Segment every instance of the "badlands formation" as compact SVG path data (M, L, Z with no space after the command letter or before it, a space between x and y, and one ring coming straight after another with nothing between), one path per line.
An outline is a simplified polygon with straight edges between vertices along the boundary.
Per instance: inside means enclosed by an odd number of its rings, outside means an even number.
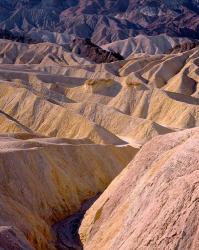
M70 35L83 38L90 38L96 44L100 45L109 43L141 34L150 35L156 35L165 33L171 36L183 37L185 36L194 39L199 39L198 27L199 23L198 17L199 9L199 5L198 0L120 0L32 0L0 0L0 29L11 31L14 35L24 33L28 35L32 40L43 39L52 42L56 42L67 43Z
M138 249L198 249L198 174L199 160L197 155L199 143L198 137L199 115L199 47L165 54L160 49L157 54L153 49L150 56L147 49L157 47L158 43L142 43L147 47L137 53L131 53L123 60L97 64L86 58L81 57L73 51L69 52L65 47L50 43L28 44L5 40L0 40L0 218L0 248L5 249L34 249L38 250L75 249L133 250ZM68 217L73 234L79 238L75 247L69 239L66 244L59 244L62 239L56 238L59 234L56 230ZM97 200L87 211L78 230L76 219L71 219L81 208L82 204L94 196ZM67 237L63 232L68 230L61 225L63 233L60 237Z

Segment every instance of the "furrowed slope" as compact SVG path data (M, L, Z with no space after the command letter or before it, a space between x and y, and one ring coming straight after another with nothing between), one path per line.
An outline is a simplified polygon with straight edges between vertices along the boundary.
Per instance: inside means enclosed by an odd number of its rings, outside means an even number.
M12 50L16 49L15 58L12 64L0 64L0 109L4 114L3 119L10 119L8 127L2 122L2 132L19 132L26 131L47 136L55 136L69 138L87 138L96 143L109 144L123 144L124 140L133 144L142 144L156 135L171 132L175 130L198 126L199 121L198 112L198 48L177 54L161 55L135 55L126 60L111 63L97 64L81 64L81 60L62 64L60 58L53 67L50 61L43 62L42 52L49 49L56 52L58 58L67 57L68 53L64 51L60 46L56 45L43 44L37 53L37 45L28 45L25 51L20 43L8 42L8 46L4 40L0 52L4 58L9 57ZM33 63L28 58L41 57ZM23 50L23 62L19 59Z
M53 235L50 228L52 224L77 211L80 207L82 202L102 192L113 179L126 165L138 151L129 146L119 147L111 145L96 145L83 141L52 138L28 138L23 134L18 134L13 136L4 134L0 136L0 169L1 175L0 181L1 185L0 190L0 206L1 210L0 221L1 225L6 226L13 226L19 229L36 249L54 249L53 242Z
M179 46L186 43L190 43L193 41L187 38L183 38L171 37L165 34L162 34L154 36L148 36L140 34L140 35L126 39L122 40L119 40L109 44L102 45L102 49L103 48L109 51L114 51L120 54L125 58L127 58L134 54L140 53L149 54L163 54L167 53L177 46Z

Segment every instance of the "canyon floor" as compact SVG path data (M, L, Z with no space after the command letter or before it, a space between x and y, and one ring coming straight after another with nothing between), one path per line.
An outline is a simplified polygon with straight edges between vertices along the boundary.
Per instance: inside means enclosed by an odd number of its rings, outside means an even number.
M0 219L0 246L4 249L34 249L38 250L51 249L121 250L148 249L199 249L198 234L198 181L199 161L198 157L199 95L199 47L182 52L163 54L128 53L128 57L119 61L97 64L72 52L68 52L64 47L50 43L28 44L5 40L0 40ZM86 205L90 200L92 204Z

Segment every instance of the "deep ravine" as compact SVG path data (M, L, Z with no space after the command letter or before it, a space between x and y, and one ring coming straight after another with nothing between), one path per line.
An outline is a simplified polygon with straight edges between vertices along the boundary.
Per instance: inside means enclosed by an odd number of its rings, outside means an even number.
M79 237L78 230L81 224L82 219L83 219L86 212L98 198L99 198L100 194L97 194L97 195L91 198L84 202L80 210L76 213L68 217L63 220L56 223L52 226L53 231L55 235L55 245L56 249L61 250L82 250L83 248L81 241Z

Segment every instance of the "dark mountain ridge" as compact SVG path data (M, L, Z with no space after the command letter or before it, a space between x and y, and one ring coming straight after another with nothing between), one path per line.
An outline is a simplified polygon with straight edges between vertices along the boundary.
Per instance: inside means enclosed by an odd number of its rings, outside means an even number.
M47 30L53 32L65 33L83 38L90 38L96 44L103 44L126 38L140 34L155 35L165 33L171 36L186 37L199 39L199 5L197 0L175 0L171 1L165 0L158 1L150 0L125 0L127 1L119 0L87 0L89 1L81 0L30 0L3 0L0 4L0 28L8 30L29 32L34 29L39 30Z

